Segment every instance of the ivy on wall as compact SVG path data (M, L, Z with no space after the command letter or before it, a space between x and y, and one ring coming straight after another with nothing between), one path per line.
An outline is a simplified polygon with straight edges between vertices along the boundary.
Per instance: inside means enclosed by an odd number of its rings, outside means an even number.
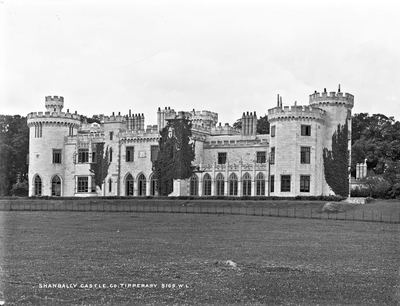
M343 125L339 124L337 129L332 137L332 150L329 150L326 148L323 149L324 170L325 179L327 183L336 195L347 197L349 192L349 187L348 176L349 172L348 167L349 160L348 143L348 126L347 122Z
M90 164L90 172L94 174L94 179L96 186L97 186L101 189L104 181L108 174L108 170L110 163L108 155L108 145L105 151L104 148L104 142L100 143L97 143L96 146L95 156L96 160Z
M153 162L153 169L157 183L157 187L159 195L166 196L173 191L173 179L187 179L191 177L193 172L192 162L195 158L194 145L191 141L192 132L191 131L192 124L188 119L184 118L169 119L166 125L160 133L161 137L159 141L159 151L157 160Z

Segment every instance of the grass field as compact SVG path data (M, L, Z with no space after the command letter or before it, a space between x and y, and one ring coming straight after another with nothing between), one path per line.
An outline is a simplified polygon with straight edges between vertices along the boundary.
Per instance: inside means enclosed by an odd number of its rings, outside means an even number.
M0 242L3 247L0 274L3 280L0 284L7 305L400 305L399 253L399 224L280 218L232 215L131 213L67 212L15 212L1 211L0 218L4 226L0 235ZM73 288L42 288L47 284L75 284ZM127 288L134 284L156 284L153 288ZM238 266L227 265L228 259Z

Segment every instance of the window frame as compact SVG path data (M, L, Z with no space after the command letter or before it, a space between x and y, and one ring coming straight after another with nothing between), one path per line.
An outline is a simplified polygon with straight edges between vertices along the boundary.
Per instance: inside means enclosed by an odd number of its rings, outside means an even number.
M291 175L281 175L281 192L290 192L291 190Z
M78 176L77 179L77 193L88 193L89 191L89 177L87 176Z
M61 164L62 162L62 150L60 149L53 149L52 156L53 160L52 163L55 164Z
M78 151L78 163L88 163L89 161L89 149L87 148L79 148Z
M218 164L223 165L221 164L226 164L227 158L227 152L218 152Z
M310 186L311 176L309 175L300 175L300 192L310 192Z
M272 125L270 128L270 133L271 137L275 137L276 135L276 125Z
M126 152L125 150L126 156L126 162L134 162L134 146L126 146Z
M266 151L258 151L256 152L257 154L257 163L266 163Z
M301 125L301 136L311 136L311 125Z
M306 147L302 146L300 152L300 163L303 164L310 164L311 162L311 147Z

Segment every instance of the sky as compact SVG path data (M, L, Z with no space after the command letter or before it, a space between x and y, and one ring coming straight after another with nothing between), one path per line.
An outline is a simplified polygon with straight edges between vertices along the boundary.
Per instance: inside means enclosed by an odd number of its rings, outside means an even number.
M91 117L95 114L110 115L114 112L129 113L145 113L146 125L157 124L156 115L158 107L170 107L176 110L207 110L219 113L219 122L232 124L246 112L257 112L258 117L265 115L268 109L275 107L277 94L283 97L283 105L307 105L309 97L314 91L337 91L339 83L342 91L355 95L354 113L366 112L370 114L379 113L400 119L400 1L295 1L289 0L269 1L233 0L169 1L80 1L70 0L34 1L0 0L0 114L21 115L44 110L45 96L64 96L64 109Z

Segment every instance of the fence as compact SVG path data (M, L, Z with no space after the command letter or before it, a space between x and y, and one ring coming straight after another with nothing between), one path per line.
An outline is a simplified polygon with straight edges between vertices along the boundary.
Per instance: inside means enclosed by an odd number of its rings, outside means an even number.
M135 202L117 202L113 201L107 202L84 202L78 201L74 202L70 201L9 201L7 202L0 202L0 211L60 211L83 212L121 212L166 213L205 214L251 215L256 216L292 218L317 219L353 221L381 222L390 223L400 223L400 212L393 214L376 211L353 210L334 213L330 212L323 212L319 209L314 207L288 207L284 208L274 207L264 207L261 205L254 206L222 205L214 202L212 205L190 204L176 202L166 203L159 202L155 203Z

